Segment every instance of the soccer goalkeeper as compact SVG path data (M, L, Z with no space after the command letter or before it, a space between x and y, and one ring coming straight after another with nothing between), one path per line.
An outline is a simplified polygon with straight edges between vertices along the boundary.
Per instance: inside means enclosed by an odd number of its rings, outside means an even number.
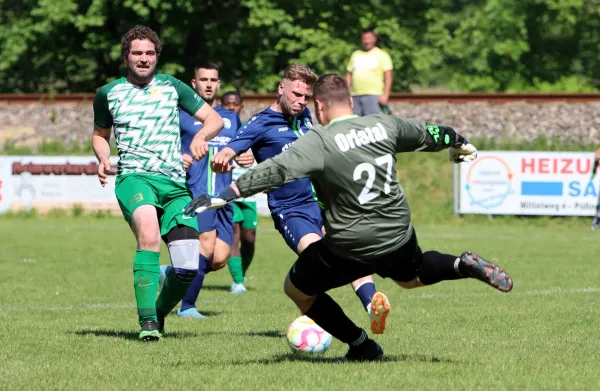
M451 160L456 163L473 161L477 156L477 149L451 127L380 114L358 117L353 114L350 94L345 79L330 73L321 77L314 85L315 113L321 125L297 141L285 152L256 166L217 196L202 196L193 200L183 213L192 215L208 208L218 208L240 196L246 197L261 191L273 189L297 178L310 177L324 206L326 234L323 239L310 245L299 257L287 275L284 290L300 310L339 340L350 345L346 358L354 361L379 360L384 356L381 347L347 317L341 308L325 291L345 285L358 278L375 273L385 278L390 278L405 288L414 288L449 280L475 278L503 292L510 292L514 284L504 269L467 250L458 256L432 251L422 252L411 219L408 203L396 176L396 153L417 151L432 152L449 149ZM214 167L222 171L228 167Z

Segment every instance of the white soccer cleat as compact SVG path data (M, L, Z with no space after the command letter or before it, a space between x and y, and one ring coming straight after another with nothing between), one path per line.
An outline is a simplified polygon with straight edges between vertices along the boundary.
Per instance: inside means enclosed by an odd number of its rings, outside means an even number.
M234 283L231 288L231 289L230 293L236 295L242 294L246 292L247 292L247 290L244 285L245 284L236 284Z
M391 307L386 295L378 291L373 297L370 305L369 306L369 314L371 325L371 331L375 334L383 334L385 330L386 326L386 318L390 311Z

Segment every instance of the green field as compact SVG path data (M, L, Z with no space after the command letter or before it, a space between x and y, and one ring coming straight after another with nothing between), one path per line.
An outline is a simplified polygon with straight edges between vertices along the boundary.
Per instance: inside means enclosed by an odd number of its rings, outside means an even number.
M118 217L12 217L0 217L0 234L4 240L0 257L0 389L139 389L211 389L236 390L283 389L533 389L600 389L600 270L598 266L599 233L589 231L588 221L571 222L568 229L558 221L547 224L516 220L502 221L447 222L443 224L416 224L422 246L456 254L470 248L497 261L512 274L515 285L513 292L504 295L477 281L465 280L409 291L376 277L377 287L388 295L393 306L386 333L377 337L386 355L383 363L352 364L339 362L347 348L337 340L322 359L302 360L291 354L284 340L284 330L299 313L282 292L283 278L295 258L267 219L260 220L256 258L250 270L249 293L235 298L226 292L231 282L227 269L207 276L199 305L201 311L211 316L206 320L184 320L171 315L167 320L167 336L156 345L137 342L138 329L132 283L132 255L136 244L125 223ZM367 327L367 317L350 287L343 287L331 292L354 320ZM163 263L169 262L167 253L163 250Z

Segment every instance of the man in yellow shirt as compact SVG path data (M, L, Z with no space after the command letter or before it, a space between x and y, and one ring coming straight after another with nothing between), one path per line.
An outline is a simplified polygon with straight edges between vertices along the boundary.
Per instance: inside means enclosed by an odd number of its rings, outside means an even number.
M377 42L377 37L372 29L366 29L362 31L361 38L363 50L358 50L353 53L347 66L347 70L346 79L350 88L354 106L353 110L355 114L361 116L380 113L383 108L387 108L393 77L392 73L393 67L392 61L388 53L376 46Z

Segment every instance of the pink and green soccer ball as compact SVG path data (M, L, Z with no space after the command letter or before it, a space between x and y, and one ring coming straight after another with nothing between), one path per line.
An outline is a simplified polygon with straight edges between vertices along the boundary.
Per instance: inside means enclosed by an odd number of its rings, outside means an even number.
M326 352L332 343L332 336L315 323L313 320L306 316L301 316L293 321L288 328L286 338L289 348L295 353L312 353L317 354Z

